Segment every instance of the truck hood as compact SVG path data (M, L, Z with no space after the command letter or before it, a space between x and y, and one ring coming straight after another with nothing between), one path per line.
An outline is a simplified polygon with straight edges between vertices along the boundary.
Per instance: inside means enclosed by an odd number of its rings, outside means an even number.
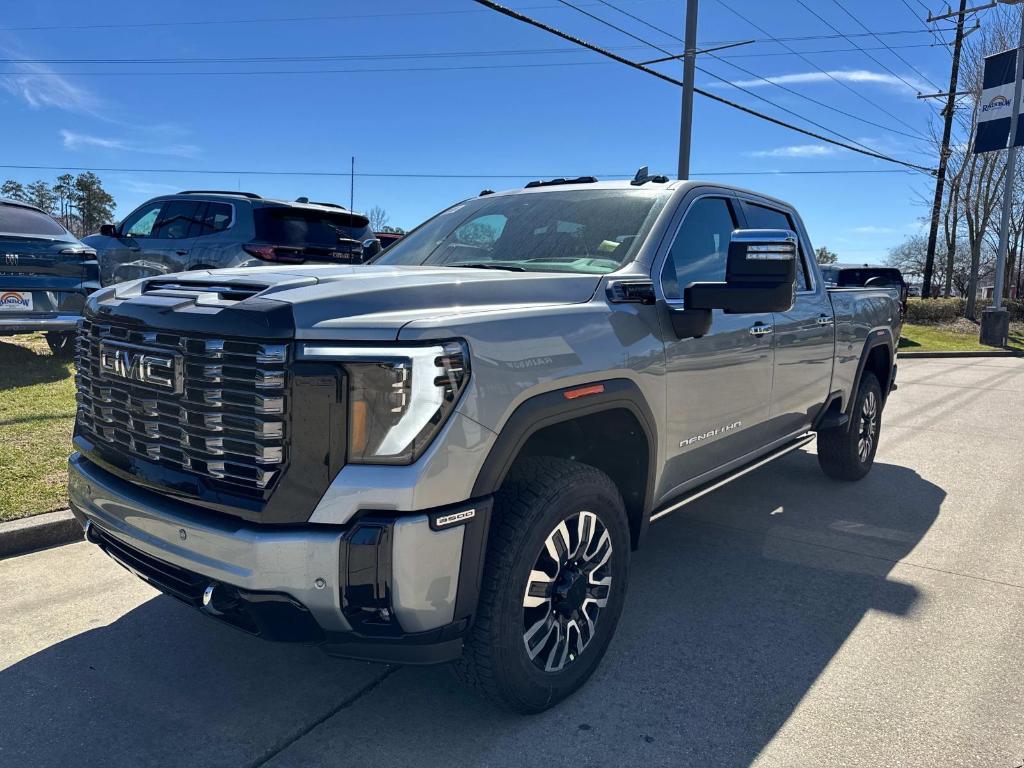
M402 326L412 321L474 312L587 302L593 295L602 276L553 273L526 273L484 269L450 267L300 265L289 267L197 271L121 284L113 288L118 300L131 300L157 284L180 282L201 291L201 284L244 287L255 299L290 305L298 339L395 340ZM208 300L219 303L221 298L204 299L200 295L195 304Z

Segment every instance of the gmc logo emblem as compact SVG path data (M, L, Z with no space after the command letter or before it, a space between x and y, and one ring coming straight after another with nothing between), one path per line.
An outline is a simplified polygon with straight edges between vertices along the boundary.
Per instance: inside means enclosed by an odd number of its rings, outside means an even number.
M171 391L177 393L182 391L182 380L180 356L132 345L103 341L100 345L99 363L103 376L120 378Z

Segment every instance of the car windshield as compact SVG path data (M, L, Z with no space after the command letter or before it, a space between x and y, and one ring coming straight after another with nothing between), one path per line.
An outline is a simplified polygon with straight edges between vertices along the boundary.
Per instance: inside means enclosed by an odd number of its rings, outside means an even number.
M61 225L48 215L29 208L13 205L0 205L0 233L52 238L61 239L67 237L67 232Z
M671 193L664 190L555 190L531 193L478 198L452 207L431 219L388 249L374 263L387 265L467 266L518 271L550 271L603 274L617 270L631 259Z

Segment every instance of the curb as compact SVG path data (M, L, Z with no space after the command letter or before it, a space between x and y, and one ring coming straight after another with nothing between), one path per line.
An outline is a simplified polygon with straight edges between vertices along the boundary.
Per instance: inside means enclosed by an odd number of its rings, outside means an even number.
M0 523L0 559L65 544L84 539L83 529L70 510L55 511L8 522Z
M898 359L918 358L966 358L989 357L1023 357L1024 353L1011 350L994 350L990 351L924 351L918 352L900 351L898 355Z

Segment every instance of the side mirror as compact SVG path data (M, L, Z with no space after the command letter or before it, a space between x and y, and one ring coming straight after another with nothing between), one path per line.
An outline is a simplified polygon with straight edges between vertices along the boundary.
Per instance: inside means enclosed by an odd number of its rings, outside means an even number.
M797 274L798 236L791 230L737 230L732 233L729 246L725 282L692 283L684 289L684 305L687 309L704 310L720 309L728 313L749 313L784 312L792 309Z
M117 237L117 229L115 225L107 223L109 224L102 224L100 228L100 234L104 236L111 237Z

